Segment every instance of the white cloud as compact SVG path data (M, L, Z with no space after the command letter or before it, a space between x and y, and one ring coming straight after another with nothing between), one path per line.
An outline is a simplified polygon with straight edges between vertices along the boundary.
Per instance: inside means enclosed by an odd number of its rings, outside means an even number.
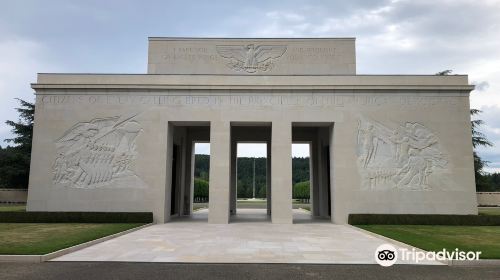
M264 143L238 143L237 146L237 157L267 157L267 145Z
M18 115L14 108L18 107L19 104L15 98L20 98L30 102L34 100L33 90L30 87L30 82L36 82L36 74L40 69L44 69L50 68L48 62L44 61L45 50L42 44L38 42L24 38L19 38L11 37L8 39L0 40L0 52L3 56L0 60L0 97L2 101L0 105L0 132L0 140L11 137L10 132L10 128L3 122L6 120L17 120Z
M497 130L500 126L495 119L487 117L490 110L494 115L500 106L500 11L500 0L421 0L417 1L405 0L398 1L378 0L324 1L265 1L257 3L250 1L224 1L217 5L210 2L199 2L196 9L189 8L183 3L152 1L147 7L139 1L120 6L119 1L93 2L68 1L61 3L42 3L34 1L21 4L15 1L6 3L0 13L0 139L10 136L4 120L17 118L15 97L34 99L28 83L35 81L37 72L59 71L76 72L80 71L103 72L143 72L146 59L146 36L183 36L284 37L357 37L357 69L360 74L432 74L450 68L456 73L469 74L470 78L478 86L471 96L471 106L483 110L487 126L483 131L500 147ZM492 162L500 161L500 149L480 149L480 154ZM166 18L164 10L177 10ZM44 13L39 12L43 7Z
M309 157L310 153L309 146L310 148L309 144L292 144L292 157Z
M208 143L195 143L195 154L201 154L210 155L210 144Z
M500 106L491 105L483 107L483 111L480 115L476 116L476 119L480 119L484 121L484 125L480 129L486 136L494 145L493 147L478 147L478 154L485 160L489 162L488 167L484 169L489 172L496 171L500 171Z
M266 144L262 143L238 143L237 150L237 157L267 157L267 151ZM292 144L292 157L309 157L309 144ZM195 154L210 154L210 143L195 143Z

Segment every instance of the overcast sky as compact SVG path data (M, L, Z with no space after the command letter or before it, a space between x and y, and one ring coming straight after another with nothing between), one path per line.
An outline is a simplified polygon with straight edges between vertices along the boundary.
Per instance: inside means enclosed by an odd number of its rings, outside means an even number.
M356 1L293 1L240 1L236 0L216 1L111 1L101 0L72 1L68 0L54 1L0 0L0 140L10 137L9 128L3 124L4 119L17 119L15 96L33 101L33 94L28 83L35 81L37 72L145 73L147 69L147 36L283 37L357 37L357 74L433 74L444 69L453 69L455 73L470 75L470 81L478 85L477 90L471 94L471 106L485 111L481 116L486 122L483 130L494 143L496 147L480 150L480 155L490 162L490 170L500 169L500 0L460 0L378 1L374 0Z

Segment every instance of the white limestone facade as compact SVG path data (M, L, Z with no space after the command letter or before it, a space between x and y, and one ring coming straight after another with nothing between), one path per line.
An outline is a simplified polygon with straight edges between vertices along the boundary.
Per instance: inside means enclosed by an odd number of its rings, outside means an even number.
M36 112L27 211L76 211L153 212L156 223L168 222L172 215L190 215L192 211L194 141L211 143L209 223L227 223L236 210L236 147L238 141L261 141L268 144L268 211L273 223L292 223L292 186L291 149L294 142L311 143L311 195L313 216L331 217L333 223L346 223L349 213L473 214L477 214L472 152L469 98L471 86L466 75L356 75L355 42L353 38L299 39L237 39L149 38L148 74L38 74L38 80L32 86L36 93Z

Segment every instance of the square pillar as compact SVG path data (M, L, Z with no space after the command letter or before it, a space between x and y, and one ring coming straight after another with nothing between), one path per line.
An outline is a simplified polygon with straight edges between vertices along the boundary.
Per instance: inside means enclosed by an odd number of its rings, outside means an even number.
M289 224L293 223L292 203L292 131L291 122L282 121L272 122L272 132L271 147L272 151L271 166L272 171L271 180L271 190L272 210L271 215L273 223Z
M271 199L272 195L271 194L271 179L272 175L271 168L271 160L272 156L271 141L267 140L266 143L267 156L266 161L266 195L267 211L267 215L271 215L272 211L271 205L272 207Z
M230 164L231 137L230 128L230 122L216 121L211 123L210 134L210 152L209 205L209 215L208 219L209 223L222 224L226 224L229 222L230 194L230 179L231 175Z
M237 210L237 143L235 140L231 139L231 156L230 154L231 162L231 174L230 181L231 179L230 186L230 213L231 215L235 215Z
M336 212L335 209L336 205L335 200L336 182L335 169L338 161L336 161L335 154L336 149L338 149L337 145L335 145L336 140L335 139L335 125L337 124L332 124L329 129L330 161L330 168L329 172L330 180L330 197L329 197L331 205L330 213L331 221L334 223L341 221L338 216L335 216ZM346 223L346 221L343 222Z
M319 200L320 200L319 196L320 174L320 150L321 150L319 141L319 137L318 133L316 133L313 140L311 144L310 153L310 162L313 164L310 164L310 188L311 194L310 199L312 216L319 216L320 214L319 206L320 206Z
M153 211L154 219L155 223L164 223L169 221L171 217L170 213L171 207L172 172L173 150L173 140L174 128L172 124L168 123L165 131L161 130L159 131L165 135L159 139L160 143L164 143L165 147L166 147L165 158L163 158L165 169L164 167L165 173L164 171L165 176L162 178L165 186L159 189L160 192L155 203L155 207Z
M185 158L186 158L185 165L185 170L184 187L183 185L184 190L183 205L184 205L182 215L191 215L192 213L193 200L194 182L194 144L191 138L187 137L186 145Z

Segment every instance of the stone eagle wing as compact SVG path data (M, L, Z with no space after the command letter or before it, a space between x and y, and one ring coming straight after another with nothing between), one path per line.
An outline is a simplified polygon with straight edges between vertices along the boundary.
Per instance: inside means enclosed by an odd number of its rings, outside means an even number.
M260 63L265 61L269 59L273 59L281 57L286 51L288 47L281 45L261 45L256 48L256 52L255 56L256 60Z
M225 58L231 59L232 58L238 60L236 61L244 62L246 59L246 51L244 46L240 45L219 45L221 46L216 46L216 50L219 55Z

